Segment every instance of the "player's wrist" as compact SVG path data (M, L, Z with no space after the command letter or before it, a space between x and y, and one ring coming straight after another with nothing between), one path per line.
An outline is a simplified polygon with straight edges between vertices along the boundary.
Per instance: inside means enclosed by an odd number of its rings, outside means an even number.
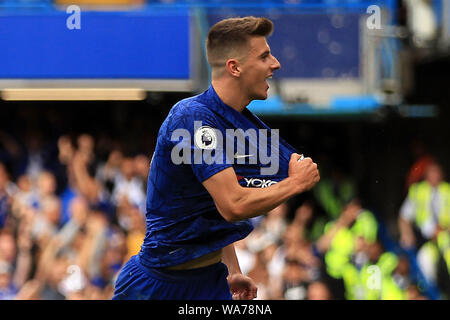
M227 265L229 277L230 276L242 274L242 272L238 263L238 261L234 261L236 262L230 263Z
M238 271L239 270L231 271L229 269L227 279L229 280L233 278L235 276L242 275L242 272Z
M305 187L301 180L295 178L291 176L286 179L288 181L289 187L293 194L294 195L296 195L304 192L306 188Z

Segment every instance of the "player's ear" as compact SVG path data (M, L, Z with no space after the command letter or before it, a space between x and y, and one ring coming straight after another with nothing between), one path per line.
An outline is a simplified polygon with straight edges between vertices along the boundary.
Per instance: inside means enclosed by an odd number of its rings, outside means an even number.
M226 69L229 74L235 77L240 77L241 72L241 68L238 60L234 59L228 59L226 63Z

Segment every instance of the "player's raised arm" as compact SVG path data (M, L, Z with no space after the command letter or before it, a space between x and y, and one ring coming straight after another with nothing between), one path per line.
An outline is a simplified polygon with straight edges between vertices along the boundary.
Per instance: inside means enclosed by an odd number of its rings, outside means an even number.
M239 185L234 169L230 167L212 176L203 182L203 184L212 197L220 214L228 221L237 221L246 219L264 214L276 207L293 196L311 189L320 179L319 172L317 168L317 164L313 162L311 158L306 158L300 162L298 162L300 155L293 153L289 163L289 177L267 188L245 188Z

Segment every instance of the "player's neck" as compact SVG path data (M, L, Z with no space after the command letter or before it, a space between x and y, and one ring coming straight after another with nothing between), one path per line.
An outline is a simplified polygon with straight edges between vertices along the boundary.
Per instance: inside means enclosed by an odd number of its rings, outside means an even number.
M226 79L212 79L212 85L215 91L221 100L227 105L231 107L241 113L250 102L251 102L236 82L230 81Z

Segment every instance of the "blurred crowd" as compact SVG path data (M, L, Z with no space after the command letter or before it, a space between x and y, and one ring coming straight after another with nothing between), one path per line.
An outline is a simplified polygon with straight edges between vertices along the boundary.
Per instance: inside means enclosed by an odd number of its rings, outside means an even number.
M88 133L75 136L62 135L57 139L54 155L40 144L28 142L26 152L17 152L20 148L3 136L1 141L4 151L0 164L0 299L111 299L113 292L115 279L121 267L130 257L138 252L146 231L145 220L146 185L150 159L146 154L125 154L113 144L106 146ZM420 150L406 181L406 198L399 211L398 235L399 250L388 249L381 233L382 226L375 213L364 207L357 195L357 187L351 178L336 168L321 170L321 180L312 191L277 207L266 215L252 219L255 229L247 238L236 243L236 251L243 273L253 278L258 286L258 299L314 300L319 299L429 299L425 284L437 285L442 299L449 299L450 247L450 187L444 180L443 170L433 157ZM416 261L425 282L415 272ZM103 150L101 158L97 150Z
M139 251L145 232L145 218L146 184L150 159L142 154L129 156L116 149L111 150L105 161L96 158L94 138L86 133L73 138L62 135L57 142L57 154L54 163L45 158L49 151L44 149L28 150L21 170L16 171L17 178L12 181L10 170L0 162L0 299L111 299L115 276L124 262ZM10 142L9 151L15 150Z
M264 218L254 219L255 230L237 245L237 253L243 272L258 281L259 293L258 299L314 300L319 299L377 300L403 300L450 299L450 184L445 182L442 166L427 152L423 143L415 141L412 148L416 158L405 180L406 197L399 210L397 235L386 235L386 226L374 213L364 207L358 198L355 184L337 168L321 173L321 180L308 195L299 202L283 204L272 211Z

